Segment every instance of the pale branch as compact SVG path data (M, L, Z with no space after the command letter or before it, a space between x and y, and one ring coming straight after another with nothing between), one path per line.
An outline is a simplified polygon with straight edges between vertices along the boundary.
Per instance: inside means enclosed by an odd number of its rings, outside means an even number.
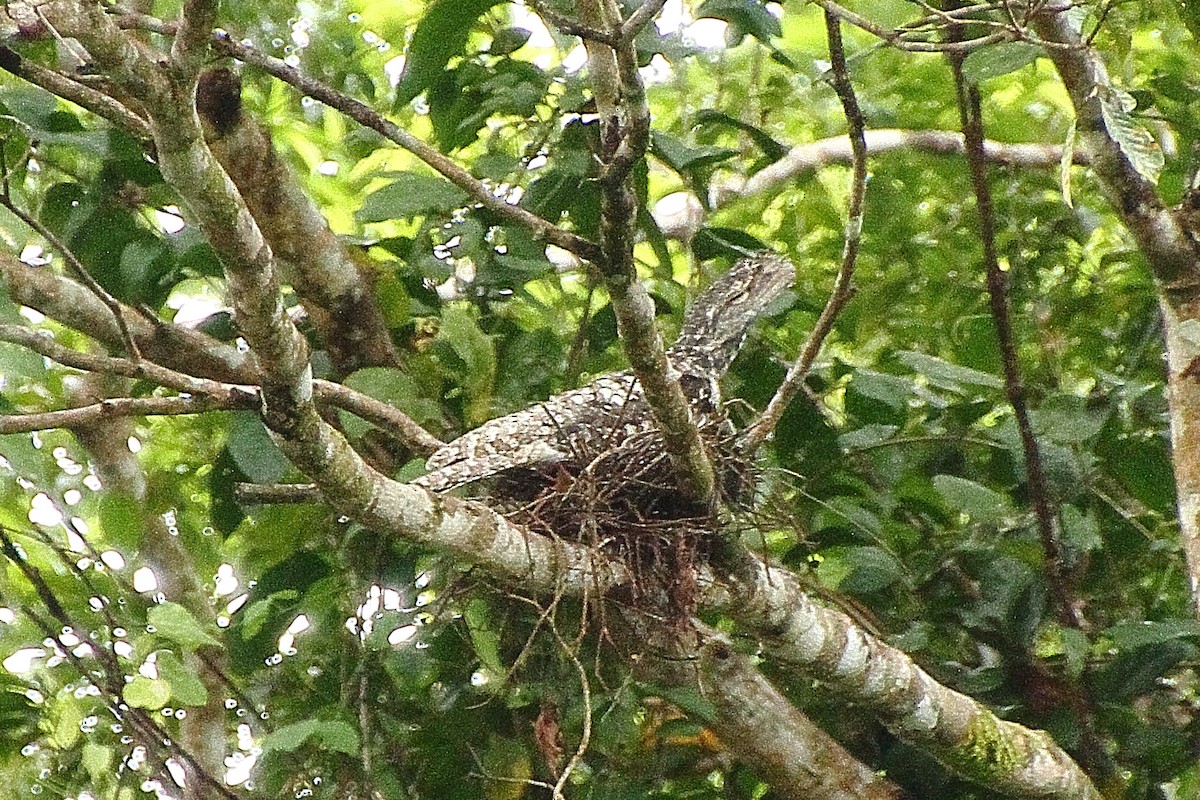
M1139 172L1108 125L1102 102L1121 103L1100 56L1077 33L1065 13L1043 13L1031 22L1043 39L1064 45L1048 51L1073 104L1082 147L1092 155L1093 169L1107 198L1143 253L1160 286L1160 305L1163 311L1166 344L1169 415L1181 537L1187 568L1194 614L1200 615L1200 437L1194 421L1200 418L1200 386L1196 365L1200 363L1200 347L1188 329L1200 320L1200 221L1196 213L1200 193L1193 187L1180 207L1167 208L1153 182Z
M739 652L726 635L701 623L695 623L700 640L695 665L700 690L716 705L717 716L708 724L730 751L770 785L779 797L803 800L826 798L833 800L900 800L908 795L882 773L871 769L791 704L787 697L765 678L750 657Z
M374 290L373 275L365 256L357 256L330 228L329 223L276 150L266 127L241 107L241 81L232 70L217 67L200 75L197 92L197 106L210 148L235 183L290 283L313 321L337 374L345 375L365 366L396 366L400 360Z
M597 245L499 196L465 169L432 146L409 133L365 104L304 75L283 62L237 41L225 33L216 33L213 40L215 49L264 71L381 135L414 155L463 191L476 202L506 221L528 230L542 240L568 251L585 260L595 261L601 256Z
M923 750L959 774L1002 793L1020 797L1054 798L1058 800L1100 800L1099 794L1086 775L1048 734L999 718L978 701L938 683L906 654L863 631L844 613L821 606L808 596L794 573L749 556L736 573L719 579L704 570L699 577L701 610L728 614L760 643L767 658L780 668L826 683L837 696L873 714L898 737Z
M603 592L628 580L627 570L587 547L531 534L481 504L435 495L421 488L398 483L370 468L340 433L321 419L314 405L302 346L292 346L299 334L283 312L280 287L274 277L269 250L229 180L204 145L193 110L176 106L170 88L137 80L140 68L136 51L130 62L121 31L98 10L72 15L78 9L53 2L48 8L59 13L55 23L79 39L112 76L143 92L165 177L177 190L220 255L232 291L237 293L234 318L260 360L267 379L262 392L264 419L287 457L313 480L336 509L384 536L395 536L455 554L486 566L496 577L537 591Z
M772 795L791 800L897 800L906 796L896 785L867 766L799 710L760 673L752 658L737 651L728 636L695 619L679 625L665 626L651 616L628 610L608 615L610 632L619 647L628 651L634 675L657 686L676 687L701 694L712 706L712 713L699 720L716 738L716 743L746 765L772 788Z
M839 136L795 146L785 156L752 175L740 185L722 186L716 190L714 204L724 205L733 200L758 196L797 178L829 164L853 163L852 143L847 137ZM939 154L963 155L965 151L962 132L937 130L872 129L864 132L867 150L872 156L895 150L909 150ZM990 163L1009 166L1058 168L1062 159L1062 146L1030 143L1005 143L989 140L984 142L984 157ZM1072 161L1078 166L1092 163L1088 152L1075 151Z
M102 118L143 141L150 140L151 136L148 124L136 113L111 96L79 82L64 74L47 68L25 58L8 47L0 45L0 68L80 107Z
M207 396L217 403L229 403L232 396L257 392L255 385L233 384L197 377L168 368L144 359L138 361L82 352L65 346L29 327L0 322L0 340L25 347L65 366L87 372L145 379L180 392ZM338 383L314 379L314 394L318 403L347 411L369 422L418 454L427 455L443 444L404 413L390 405Z
M208 395L138 398L112 398L88 405L45 412L17 414L0 414L0 435L98 424L115 418L138 416L167 416L197 414L217 410L254 409L258 407L257 395L253 393L239 395L230 393L225 399Z
M824 15L831 62L832 83L841 103L848 126L848 138L851 146L853 175L841 262L829 298L795 361L789 368L783 381L760 416L739 437L739 448L746 453L754 453L776 427L784 412L807 377L825 339L831 331L838 315L854 293L852 281L862 233L867 179L867 145L864 132L865 124L848 72L839 19L826 11Z
M110 348L119 348L122 343L121 333L107 307L84 286L49 269L32 267L22 263L12 253L0 252L0 273L14 302L29 307L60 323L85 333ZM234 383L248 384L257 382L257 365L252 355L220 342L198 331L134 313L125 313L129 328L144 359L165 364L186 364L193 375Z
M632 41L623 40L615 47L587 41L592 84L600 121L600 131L601 243L602 259L597 263L612 302L624 351L643 390L653 418L664 439L664 446L684 487L694 500L706 505L712 502L715 484L713 470L675 369L670 365L665 346L655 324L654 304L637 275L633 254L639 207L629 176L635 164L644 158L649 139L649 112ZM579 6L586 24L614 29L621 24L617 5L606 0L589 0Z
M307 342L286 315L272 252L230 178L205 144L193 103L194 81L190 73L178 76L160 69L160 59L144 49L98 7L53 1L43 8L47 14L54 12L57 29L78 39L105 72L144 104L156 145L158 162L165 180L175 188L183 203L222 261L238 327L251 344L258 359L264 395L285 396L301 402L311 399L311 375ZM291 421L285 417L272 418L268 410L266 421L271 428L286 427Z
M208 60L211 33L216 24L219 0L184 0L171 51L171 59L175 79L183 85L193 85Z
M622 24L620 30L620 39L626 41L632 41L662 10L666 4L666 0L647 0L638 6Z

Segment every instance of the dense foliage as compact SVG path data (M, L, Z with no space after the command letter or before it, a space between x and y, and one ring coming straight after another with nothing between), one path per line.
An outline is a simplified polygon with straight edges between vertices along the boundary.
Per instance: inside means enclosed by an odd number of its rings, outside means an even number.
M940 682L974 697L1003 717L1049 731L1111 798L1200 797L1196 664L1200 649L1177 519L1158 292L1146 259L1076 146L1075 112L1052 63L1029 41L976 47L961 68L980 87L985 134L991 142L1044 144L1049 154L996 156L988 166L998 262L1007 278L1016 353L1045 486L1033 486L987 287L977 201L963 149L910 142L871 154L855 286L803 387L757 458L754 497L731 512L745 545L800 575L810 592L905 652ZM653 668L630 672L631 640L576 597L527 596L459 556L385 536L320 502L249 502L242 484L304 483L250 402L202 414L132 416L0 436L0 660L0 794L81 798L177 796L149 723L186 742L185 725L221 732L232 797L540 798L570 761L569 798L773 797L779 790L710 731L715 706L698 688L656 682ZM265 72L216 54L208 66L237 69L244 113L257 121L370 282L396 353L393 363L345 360L324 343L317 313L286 296L313 348L314 373L396 406L442 440L626 365L608 292L574 257L478 203L409 153ZM853 180L848 154L821 155L769 187L747 182L797 146L846 135L821 8L794 0L674 2L635 39L653 125L648 155L629 179L640 201L635 258L669 343L688 300L745 248L788 254L800 272L791 296L760 323L723 384L739 425L765 406L818 319L840 265ZM332 88L363 101L528 210L594 242L601 237L600 130L581 41L553 24L577 5L560 1L544 12L496 0L302 3L225 3L219 26ZM45 228L0 211L7 255L75 279L57 239L113 299L237 346L221 262L136 134L6 73L0 87L5 201ZM1155 0L1077 8L1123 95L1110 104L1126 149L1172 204L1194 184L1199 52L1188 4ZM704 618L736 639L784 694L862 762L919 798L991 797L826 688L781 667L724 614ZM948 142L961 127L954 75L944 52L909 52L844 25L850 74L868 129L943 132ZM0 413L18 415L85 405L103 397L164 398L154 379L81 374L10 340L0 344ZM423 454L345 410L327 414L375 466L405 481L423 472ZM91 355L104 351L87 325L23 308L11 286L0 319ZM18 29L7 46L87 84L89 65L76 43ZM895 0L861 0L852 9L889 29L934 12ZM1059 572L1048 571L1036 503L1047 500L1060 551ZM141 723L113 714L106 695L115 670ZM982 9L974 28L935 34L973 38L1008 20L1004 10ZM209 109L209 132L238 111ZM155 2L154 16L171 20L179 3ZM140 30L135 36L169 50L169 37Z

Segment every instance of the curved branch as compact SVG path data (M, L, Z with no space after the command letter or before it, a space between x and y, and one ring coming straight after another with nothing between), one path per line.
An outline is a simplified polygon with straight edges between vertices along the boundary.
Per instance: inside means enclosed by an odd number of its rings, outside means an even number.
M853 163L852 143L847 137L839 136L795 146L782 158L749 177L740 187L722 187L714 199L720 206L733 200L757 196L799 176L833 163ZM866 148L871 155L906 149L941 154L965 155L963 133L955 131L932 130L874 129L864 131ZM1008 143L984 141L984 157L988 162L1002 165L1058 168L1062 158L1062 146L1027 143ZM1072 155L1075 165L1087 165L1092 162L1088 152L1078 151Z
M257 394L238 395L232 392L223 399L209 395L141 398L116 397L73 408L37 413L0 415L0 435L93 425L119 417L196 414L216 410L249 409L258 408Z

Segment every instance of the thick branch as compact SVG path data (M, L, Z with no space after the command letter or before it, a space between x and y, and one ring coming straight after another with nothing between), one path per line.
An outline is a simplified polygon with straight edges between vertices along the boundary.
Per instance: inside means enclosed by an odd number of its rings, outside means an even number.
M662 338L656 328L653 302L637 277L633 254L639 208L630 177L634 165L644 157L649 140L649 113L632 42L624 39L614 48L595 42L587 42L592 85L600 118L601 252L600 270L613 305L624 350L632 368L641 385L667 451L686 491L703 505L711 504L715 484L713 471L675 370L670 366ZM596 0L581 4L585 23L596 27L619 26L619 11L614 4Z
M894 734L927 752L963 776L1012 796L1085 800L1099 800L1100 796L1085 774L1048 735L1002 719L971 698L936 682L905 654L859 629L846 614L817 605L804 591L796 575L755 558L746 558L739 573L719 583L710 575L701 575L701 608L726 613L759 638L768 656L782 667L828 683L834 693L876 715Z
M394 366L400 361L373 289L374 281L368 267L359 264L353 252L331 231L328 222L275 150L268 130L241 107L241 82L233 71L224 68L207 71L200 77L196 102L211 149L235 183L282 267L286 270L284 278L292 284L315 325L338 373L344 375L366 366Z
M1200 360L1200 346L1186 328L1200 320L1200 234L1195 217L1197 190L1190 192L1183 208L1167 209L1152 183L1137 171L1106 124L1100 98L1113 92L1106 69L1096 52L1073 30L1066 13L1046 13L1034 19L1034 26L1044 38L1067 46L1048 51L1073 102L1083 146L1092 154L1094 169L1102 187L1116 211L1137 242L1159 282L1165 327L1168 374L1168 402L1181 536L1188 572L1194 613L1200 616L1200 426L1200 387L1195 366Z

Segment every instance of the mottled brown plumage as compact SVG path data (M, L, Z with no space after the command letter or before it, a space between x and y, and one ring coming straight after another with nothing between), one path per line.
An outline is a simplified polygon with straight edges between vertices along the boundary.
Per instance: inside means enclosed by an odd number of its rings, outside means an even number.
M516 413L490 421L445 445L427 460L428 474L413 483L441 492L518 467L535 467L578 460L587 461L654 427L641 387L632 374L627 371L599 378L587 386L557 395ZM668 352L698 423L703 424L720 408L719 382L740 349L753 322L791 283L796 272L788 259L773 254L763 253L740 260L713 284L687 309L678 339Z

